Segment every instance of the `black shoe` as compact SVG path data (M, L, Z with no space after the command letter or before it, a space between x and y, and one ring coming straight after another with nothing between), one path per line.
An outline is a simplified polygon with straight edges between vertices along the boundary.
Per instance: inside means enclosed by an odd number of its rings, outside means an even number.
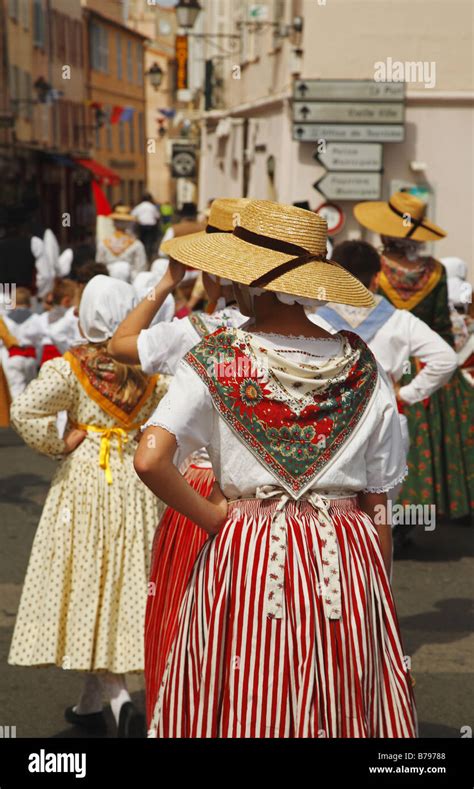
M74 711L73 707L67 707L64 714L66 721L74 725L82 727L91 731L102 731L106 729L106 723L103 711L87 714L79 714Z
M137 711L132 702L125 702L121 707L120 711L117 736L119 738L146 738L146 731L145 716Z

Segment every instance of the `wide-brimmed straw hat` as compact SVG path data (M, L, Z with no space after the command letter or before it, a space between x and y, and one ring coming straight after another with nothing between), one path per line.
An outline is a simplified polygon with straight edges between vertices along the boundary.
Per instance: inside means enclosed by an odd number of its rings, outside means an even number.
M244 209L251 201L247 198L215 198L212 202L207 215L207 225L204 234L216 232L232 232L235 225L239 223L241 213Z
M109 216L110 219L115 220L126 221L135 223L138 220L130 213L131 209L128 205L117 205L114 210Z
M446 236L446 232L425 217L426 205L422 200L407 192L396 192L390 198L388 202L380 201L371 201L358 203L354 208L354 214L358 222L365 227L381 235L399 238L405 238L420 242L435 241Z
M327 224L323 218L308 210L264 200L255 200L248 203L233 221L237 223L232 233L210 232L169 240L163 246L164 251L175 260L215 275L246 285L323 301L330 301L358 306L373 306L373 297L363 284L338 264L326 259Z

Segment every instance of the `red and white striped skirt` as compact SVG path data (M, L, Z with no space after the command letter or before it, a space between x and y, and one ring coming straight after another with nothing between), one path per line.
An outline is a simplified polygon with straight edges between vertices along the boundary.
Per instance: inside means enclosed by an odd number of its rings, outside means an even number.
M285 553L281 589L282 611L280 618L268 614L269 585L279 576L272 573L274 553L274 523L279 501L254 499L230 502L228 519L217 536L207 539L197 559L182 604L175 636L170 648L150 726L149 737L192 738L264 738L283 737L408 738L417 736L416 714L410 677L406 670L396 612L375 526L352 498L331 502L328 521L338 569L331 567L338 584L327 597L328 582L327 523L308 501L290 502L285 506Z
M156 701L167 658L175 637L181 603L197 556L207 538L207 534L188 519L171 508L166 508L155 534L152 551L145 625L145 672L147 720L150 721ZM212 468L199 466L190 463L184 475L189 484L205 498L210 494L215 480Z

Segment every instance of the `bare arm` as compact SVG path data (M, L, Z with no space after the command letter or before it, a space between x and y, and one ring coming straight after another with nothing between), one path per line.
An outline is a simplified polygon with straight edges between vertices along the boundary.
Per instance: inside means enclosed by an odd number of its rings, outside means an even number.
M117 361L127 364L138 364L139 360L137 344L139 334L144 329L148 328L154 317L168 296L181 280L185 272L184 266L171 260L168 269L164 276L160 281L150 292L127 316L117 329L108 344L108 351Z
M227 500L216 484L209 499L205 498L196 492L188 483L173 464L173 458L177 449L176 439L172 434L162 428L153 426L144 431L139 445L135 455L134 464L137 474L152 492L169 506L183 514L203 529L210 534L216 534L227 516Z
M388 576L391 577L392 557L392 531L391 526L388 522L387 511L387 493L358 493L358 499L360 508L369 515L373 521L380 540L382 555Z

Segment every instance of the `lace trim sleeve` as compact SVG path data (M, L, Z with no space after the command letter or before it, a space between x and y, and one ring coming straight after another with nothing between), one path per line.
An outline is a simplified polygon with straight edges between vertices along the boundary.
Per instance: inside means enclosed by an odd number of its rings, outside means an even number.
M175 432L167 425L157 419L152 418L140 427L140 431L142 432L148 428L153 426L162 428L175 438L178 448L180 448L180 442Z
M379 487L367 487L363 489L362 493L385 493L399 485L406 478L408 474L408 466L405 466L403 472L394 480L387 485Z

